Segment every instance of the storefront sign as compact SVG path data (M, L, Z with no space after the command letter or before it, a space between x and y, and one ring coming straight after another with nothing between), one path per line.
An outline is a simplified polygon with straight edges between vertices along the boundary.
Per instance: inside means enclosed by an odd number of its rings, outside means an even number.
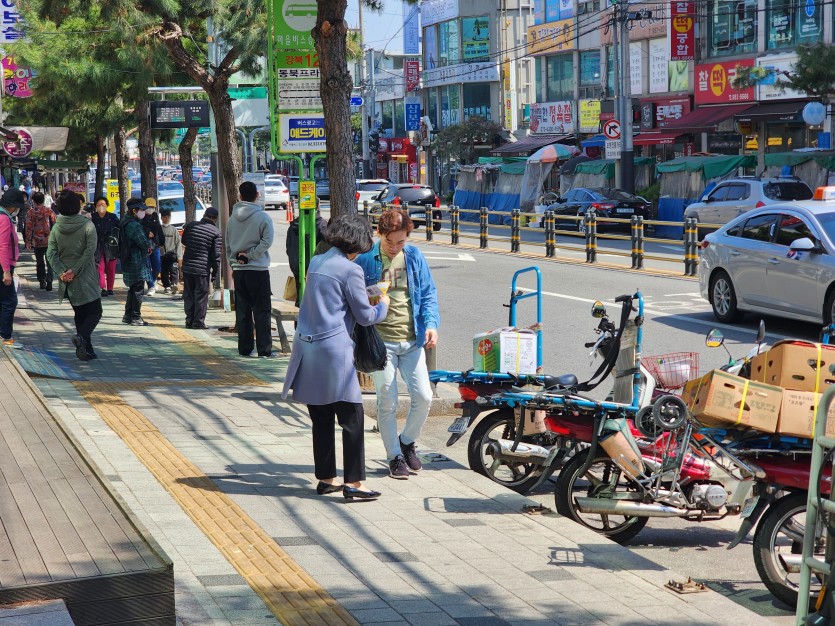
M575 133L575 126L572 113L572 104L569 100L560 102L540 103L535 103L531 105L531 114L530 129L533 134L548 134L565 135Z
M468 62L488 61L490 57L489 50L489 20L486 15L479 17L463 18L461 31L462 33L462 45L463 61Z
M689 96L682 98L668 98L649 101L645 101L641 103L641 128L645 130L656 128L664 128L671 122L680 118L691 111L691 104Z
M409 138L381 138L379 145L379 153L392 154L399 154L406 155L409 153L409 149L411 145Z
M649 41L649 93L662 93L667 92L668 88L669 51L667 39L663 38Z
M418 89L420 82L420 64L418 60L407 60L404 63L405 87L407 93Z
M634 42L629 45L630 53L630 95L639 96L643 93L643 73L642 69L643 63L642 42Z
M421 107L420 98L414 97L407 97L404 104L405 110L405 131L418 131L420 128Z
M795 54L784 54L780 55L771 55L758 58L756 63L758 67L769 68L769 74L757 84L758 92L757 99L761 101L774 100L807 98L806 94L789 88L782 90L778 87L778 82L785 81L785 76L779 72L791 72L798 59Z
M465 63L449 66L425 70L423 74L423 88L453 84L499 81L498 65L494 62L485 63Z
M690 85L690 74L692 67L692 61L670 61L668 65L668 70L669 84L668 91L673 92L684 92L689 91Z
M577 41L573 19L568 19L531 26L527 31L527 54L532 56L546 54L554 54L562 51L575 50Z
M652 18L645 20L631 21L629 33L630 42L661 37L666 37L669 11L667 3L640 3L640 10L651 10ZM601 44L608 45L612 43L612 12L604 10L600 12L601 17L600 22Z
M599 100L579 100L579 132L584 133L595 133L599 132L600 124L600 120L601 104Z
M741 90L736 90L730 85L735 75L737 66L754 67L754 59L744 59L738 60L696 65L695 105L755 102L755 91L753 87Z
M695 6L694 2L673 0L671 4L670 51L670 60L675 61L693 60L695 51Z
M375 92L377 101L399 99L405 97L405 80L392 76L389 71L375 74Z
M542 24L545 20L545 0L534 0L534 23L538 25L538 24Z
M28 82L37 75L30 68L17 65L13 56L9 55L2 58L2 69L4 77L5 91L5 95L21 98L26 98L32 96L32 91Z
M280 132L280 141L279 152L286 153L313 152L325 152L325 135L324 114L279 114Z
M11 43L25 40L24 33L25 24L17 8L18 0L0 0L0 7L2 7L2 19L0 19L0 44L7 43Z
M420 6L421 23L424 28L433 24L457 18L459 13L458 0L424 0Z
M574 17L574 5L573 0L559 0L559 19L569 19Z

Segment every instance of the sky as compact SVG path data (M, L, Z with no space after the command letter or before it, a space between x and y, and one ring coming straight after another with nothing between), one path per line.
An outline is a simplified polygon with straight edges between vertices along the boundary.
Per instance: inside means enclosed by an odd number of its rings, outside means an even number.
M401 53L403 49L402 28L403 21L402 14L402 0L385 0L382 13L376 13L364 7L363 12L364 31L366 48L372 48L376 50L385 50L397 53ZM358 0L348 0L348 8L346 12L346 18L349 28L357 28L359 24L358 11Z

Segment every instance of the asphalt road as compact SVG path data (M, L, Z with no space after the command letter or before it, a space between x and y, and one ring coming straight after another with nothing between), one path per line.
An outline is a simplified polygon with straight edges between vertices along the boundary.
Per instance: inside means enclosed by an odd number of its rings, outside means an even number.
M728 353L721 348L709 349L704 346L704 335L712 328L718 328L726 335L726 344L733 357L744 356L752 347L759 318L748 317L740 325L717 324L708 303L701 298L696 280L653 276L637 272L522 258L500 253L457 249L448 245L436 245L423 243L423 230L414 232L411 241L423 250L438 288L441 321L437 368L459 370L472 367L472 335L508 325L508 302L513 274L520 269L537 264L542 274L542 317L544 332L544 367L551 374L574 373L583 381L597 368L582 343L594 340L596 321L589 315L593 302L602 300L616 317L615 296L640 290L645 300L644 355L683 351L699 351L702 373L728 362ZM753 562L750 540L731 551L724 549L733 537L739 520L731 519L700 524L664 519L653 520L628 546L650 559L706 583L768 618L769 623L792 623L791 612L774 601L759 580ZM446 449L448 418L431 418L420 440L420 449L440 451L466 466L466 450L463 442ZM766 343L789 337L816 339L819 329L815 325L766 317ZM270 212L276 224L276 241L272 251L274 292L279 293L289 272L284 249L284 212ZM536 297L518 303L517 324L527 325L536 321ZM534 497L554 509L552 485L542 487ZM518 287L530 290L536 287L533 272L519 278Z

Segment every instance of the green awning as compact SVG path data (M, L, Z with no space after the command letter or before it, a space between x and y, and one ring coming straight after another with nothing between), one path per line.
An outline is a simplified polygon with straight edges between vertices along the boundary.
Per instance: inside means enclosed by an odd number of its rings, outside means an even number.
M707 180L723 176L741 167L746 168L756 168L757 160L756 155L731 155L725 156L719 155L717 156L701 156L681 157L665 162L657 164L656 168L660 173L681 172L696 172L701 171L703 179Z
M830 170L835 170L835 151L808 151L798 152L795 151L791 152L769 153L764 155L764 162L766 166L770 166L781 167L786 165L793 166L800 165L809 161L814 161L823 168Z
M603 174L605 179L611 179L615 177L615 166L617 161L610 159L595 159L597 160L587 161L577 164L575 174L583 173L587 174L598 175ZM645 157L634 157L634 167L645 166L655 162L655 158Z

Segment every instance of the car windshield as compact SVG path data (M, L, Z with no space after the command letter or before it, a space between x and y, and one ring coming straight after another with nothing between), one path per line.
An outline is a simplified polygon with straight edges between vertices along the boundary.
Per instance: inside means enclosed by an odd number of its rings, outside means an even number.
M419 200L425 200L428 198L434 198L434 192L431 188L413 187L400 188L399 193L401 200L407 203Z
M593 191L605 198L618 201L625 201L629 202L640 201L640 199L633 195L617 189L598 189Z
M835 242L835 212L828 212L826 213L815 213L815 218L823 231L831 242Z
M378 192L384 189L388 183L380 182L378 183L359 183L357 186L357 190L361 192Z
M798 181L780 181L778 182L770 182L764 185L763 192L766 197L773 200L807 200L813 198L813 192L806 184Z
M161 182L157 184L158 189L158 193L172 192L181 193L185 190L182 184L174 182L165 183Z

